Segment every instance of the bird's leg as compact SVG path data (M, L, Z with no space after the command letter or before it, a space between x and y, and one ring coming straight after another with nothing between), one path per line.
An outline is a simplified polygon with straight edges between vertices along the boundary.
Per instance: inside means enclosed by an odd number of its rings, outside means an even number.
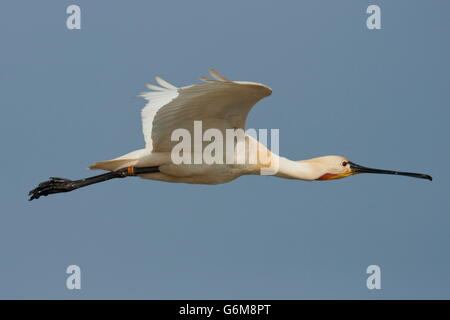
M143 167L139 168L133 167L128 167L119 170L79 180L72 180L56 177L52 177L48 180L39 184L37 187L29 192L29 201L36 199L42 196L46 196L50 194L57 193L68 192L82 187L116 178L123 178L140 174L159 172L159 167Z
M118 171L110 172L100 175L78 180L72 180L61 178L56 177L52 177L47 181L41 183L34 189L29 192L30 197L29 200L37 199L42 196L46 196L50 194L57 193L68 192L82 187L116 178L123 178L127 176L127 172L125 167L125 170L122 169Z

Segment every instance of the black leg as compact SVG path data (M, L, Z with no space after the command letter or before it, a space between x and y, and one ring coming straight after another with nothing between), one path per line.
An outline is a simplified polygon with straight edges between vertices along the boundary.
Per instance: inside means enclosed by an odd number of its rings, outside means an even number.
M100 175L78 180L72 180L61 178L56 177L52 177L47 181L41 183L34 189L29 192L29 201L36 199L42 196L46 196L50 194L57 193L68 192L82 187L116 178L124 178L128 176L133 176L146 173L152 173L159 172L159 167L141 167L143 168L127 167L129 168L124 168L117 171L110 172Z

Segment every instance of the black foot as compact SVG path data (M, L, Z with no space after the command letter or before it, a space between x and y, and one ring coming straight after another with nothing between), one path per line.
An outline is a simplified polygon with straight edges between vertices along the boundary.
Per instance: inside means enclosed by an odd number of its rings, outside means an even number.
M71 180L62 178L55 177L51 177L50 180L41 183L34 189L29 192L29 197L30 195L29 201L34 200L32 199L37 199L42 196L46 196L50 194L56 193L67 192L71 191L77 188L75 182Z

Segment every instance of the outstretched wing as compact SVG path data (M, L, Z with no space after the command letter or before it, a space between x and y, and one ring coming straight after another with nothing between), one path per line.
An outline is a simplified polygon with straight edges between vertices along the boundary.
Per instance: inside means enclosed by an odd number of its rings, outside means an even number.
M155 79L160 86L147 84L147 87L154 91L142 93L142 97L149 101L142 111L143 131L147 149L158 152L170 151L177 142L171 141L172 132L176 129L187 129L193 134L194 121L202 121L202 131L212 128L220 129L223 133L227 128L240 128L245 129L245 122L248 114L253 105L263 98L270 95L272 91L269 87L256 83L229 80L211 68L210 73L213 79L203 77L201 78L205 83L178 88L160 78Z

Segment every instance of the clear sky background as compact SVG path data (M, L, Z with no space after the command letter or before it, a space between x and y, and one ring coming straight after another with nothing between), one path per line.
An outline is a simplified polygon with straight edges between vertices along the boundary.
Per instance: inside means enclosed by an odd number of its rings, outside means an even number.
M450 298L450 147L450 86L450 1L381 1L377 0L303 1L13 1L0 3L0 137L1 145L0 298L194 298L369 298ZM405 177L360 175L333 182L304 182L266 177L246 176L225 185L210 186L160 183L134 178L112 181L67 193L27 202L27 192L50 175L76 179L96 174L85 169L93 162L109 159L144 146L139 112L146 101L136 96L156 74L179 86L193 84L212 67L232 79L260 82L273 88L273 95L257 104L247 120L250 128L280 128L280 154L295 160L337 153L366 166L430 173L435 178L433 182ZM71 31L66 28L66 6L77 3L82 9L82 30ZM66 268L73 263L82 267L82 290L66 290ZM371 31L366 28L367 5L381 5L383 30ZM373 264L381 266L382 290L366 289L366 267Z

